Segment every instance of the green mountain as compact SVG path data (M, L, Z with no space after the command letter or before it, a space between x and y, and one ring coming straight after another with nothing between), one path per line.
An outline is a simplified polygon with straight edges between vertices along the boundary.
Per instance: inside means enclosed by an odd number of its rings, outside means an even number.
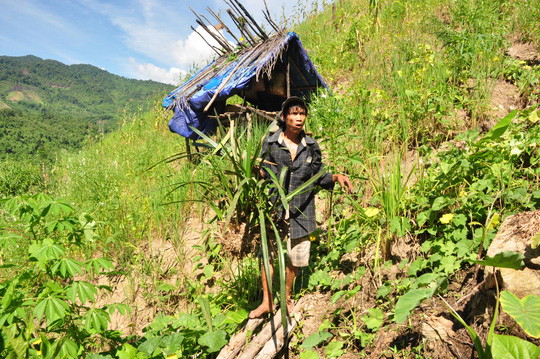
M172 86L152 81L145 81L130 79L115 75L94 66L82 64L66 65L54 60L44 60L35 56L30 55L21 57L0 56L0 159L10 157L15 159L33 157L41 160L52 158L58 149L79 149L87 138L110 131L115 128L124 111L133 111L142 103L148 103L148 98L163 94L166 91L172 90Z

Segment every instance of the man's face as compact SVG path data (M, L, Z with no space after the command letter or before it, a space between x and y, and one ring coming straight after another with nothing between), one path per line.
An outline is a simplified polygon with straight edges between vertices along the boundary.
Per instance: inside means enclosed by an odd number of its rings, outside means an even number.
M287 130L290 130L298 134L303 127L305 123L307 114L306 115L306 110L299 106L292 106L289 111L284 120L285 121Z

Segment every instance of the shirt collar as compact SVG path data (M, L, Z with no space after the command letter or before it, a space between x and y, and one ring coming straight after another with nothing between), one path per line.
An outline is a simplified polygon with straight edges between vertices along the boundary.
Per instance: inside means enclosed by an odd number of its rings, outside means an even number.
M276 142L280 144L281 146L283 143L283 131L284 130L280 129L279 130L269 137L268 141L271 142ZM307 136L303 130L300 133L301 140L301 144L307 147L308 143L310 145L315 143L315 140L310 137Z

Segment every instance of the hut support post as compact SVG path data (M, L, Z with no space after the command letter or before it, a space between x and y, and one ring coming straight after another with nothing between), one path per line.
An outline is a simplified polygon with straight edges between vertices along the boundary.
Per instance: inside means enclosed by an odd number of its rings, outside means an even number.
M188 156L188 160L191 161L192 161L192 158L190 146L189 140L186 136L185 140L186 150Z
M286 86L287 86L286 90L287 98L288 98L291 96L290 91L290 57L288 57L286 73Z

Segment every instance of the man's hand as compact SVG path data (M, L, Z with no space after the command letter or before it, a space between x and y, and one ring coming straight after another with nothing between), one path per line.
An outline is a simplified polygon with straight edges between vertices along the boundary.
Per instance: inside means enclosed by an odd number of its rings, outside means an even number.
M337 182L344 188L349 192L347 193L352 193L353 191L352 183L348 177L340 174L333 174L333 181L336 182Z

